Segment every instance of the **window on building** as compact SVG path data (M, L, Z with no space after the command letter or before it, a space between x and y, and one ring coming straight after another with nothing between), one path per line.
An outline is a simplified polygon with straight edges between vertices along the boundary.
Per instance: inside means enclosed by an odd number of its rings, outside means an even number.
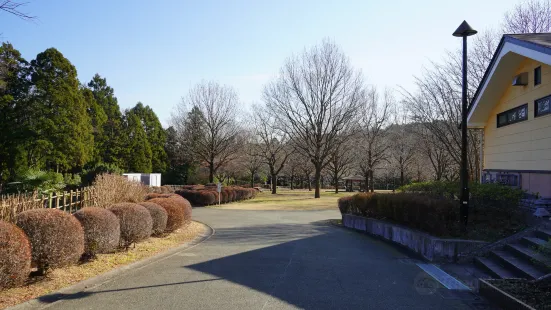
M541 66L540 66L534 69L534 84L535 86L541 84Z
M528 118L528 104L523 105L498 114L497 117L497 128L501 127L515 123L527 120Z
M550 114L551 112L551 96L547 96L547 97L542 98L535 101L535 117L541 116L543 115Z

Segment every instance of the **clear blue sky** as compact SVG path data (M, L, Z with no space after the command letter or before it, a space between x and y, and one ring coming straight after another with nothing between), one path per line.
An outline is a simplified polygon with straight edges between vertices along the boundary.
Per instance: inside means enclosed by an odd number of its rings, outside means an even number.
M95 73L103 75L114 89L122 109L129 108L139 101L151 106L166 126L173 108L194 84L204 79L234 86L239 94L245 109L254 101L260 101L263 85L276 74L287 57L319 42L326 37L336 41L350 58L353 65L362 70L368 83L384 88L402 86L410 89L414 78L431 59L439 60L446 50L460 47L460 40L450 35L465 18L477 31L499 26L504 13L519 1L505 0L473 0L451 1L434 0L400 1L361 0L353 1L319 1L291 0L265 1L194 1L96 0L92 1L54 0L26 0L30 2L23 10L40 18L34 22L27 22L0 12L0 30L2 41L10 41L29 61L46 48L54 47L61 51L77 68L81 82L88 82Z

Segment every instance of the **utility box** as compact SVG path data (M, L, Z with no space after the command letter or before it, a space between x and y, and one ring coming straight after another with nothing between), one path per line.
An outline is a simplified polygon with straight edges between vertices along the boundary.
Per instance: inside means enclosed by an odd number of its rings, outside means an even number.
M161 174L159 173L124 173L123 176L127 177L127 179L131 181L140 182L148 186L157 186L155 187L161 186Z

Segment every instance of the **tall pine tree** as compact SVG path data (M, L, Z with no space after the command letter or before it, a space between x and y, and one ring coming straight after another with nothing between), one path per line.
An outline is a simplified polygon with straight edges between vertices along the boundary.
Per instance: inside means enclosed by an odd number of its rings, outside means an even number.
M96 100L92 91L82 85L80 89L86 106L86 110L91 122L92 130L94 138L94 146L92 155L90 159L90 164L96 164L102 162L105 149L105 145L107 142L106 137L104 133L104 128L107 121L107 116L102 106L98 104Z
M76 68L55 48L50 48L37 55L36 59L31 62L32 76L32 81L34 85L33 98L33 107L37 113L32 125L39 139L46 142L49 146L44 153L46 167L58 171L67 171L72 168L82 167L91 157L93 145L92 127L86 109L86 104L80 91Z
M151 160L152 164L152 171L158 173L165 172L167 167L167 155L165 149L167 135L154 111L149 106L145 106L140 102L136 103L138 104L130 111L140 119L144 129L152 152L152 156Z

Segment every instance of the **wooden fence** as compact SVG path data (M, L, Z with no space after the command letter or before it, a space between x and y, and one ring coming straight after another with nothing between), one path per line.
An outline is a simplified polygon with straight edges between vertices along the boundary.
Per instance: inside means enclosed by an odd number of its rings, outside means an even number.
M56 208L67 212L72 213L84 207L96 205L96 199L94 193L94 189L91 187L86 187L73 190L39 196L35 193L27 193L4 195L0 196L0 220L11 222L15 221L17 214L27 210L41 208Z

